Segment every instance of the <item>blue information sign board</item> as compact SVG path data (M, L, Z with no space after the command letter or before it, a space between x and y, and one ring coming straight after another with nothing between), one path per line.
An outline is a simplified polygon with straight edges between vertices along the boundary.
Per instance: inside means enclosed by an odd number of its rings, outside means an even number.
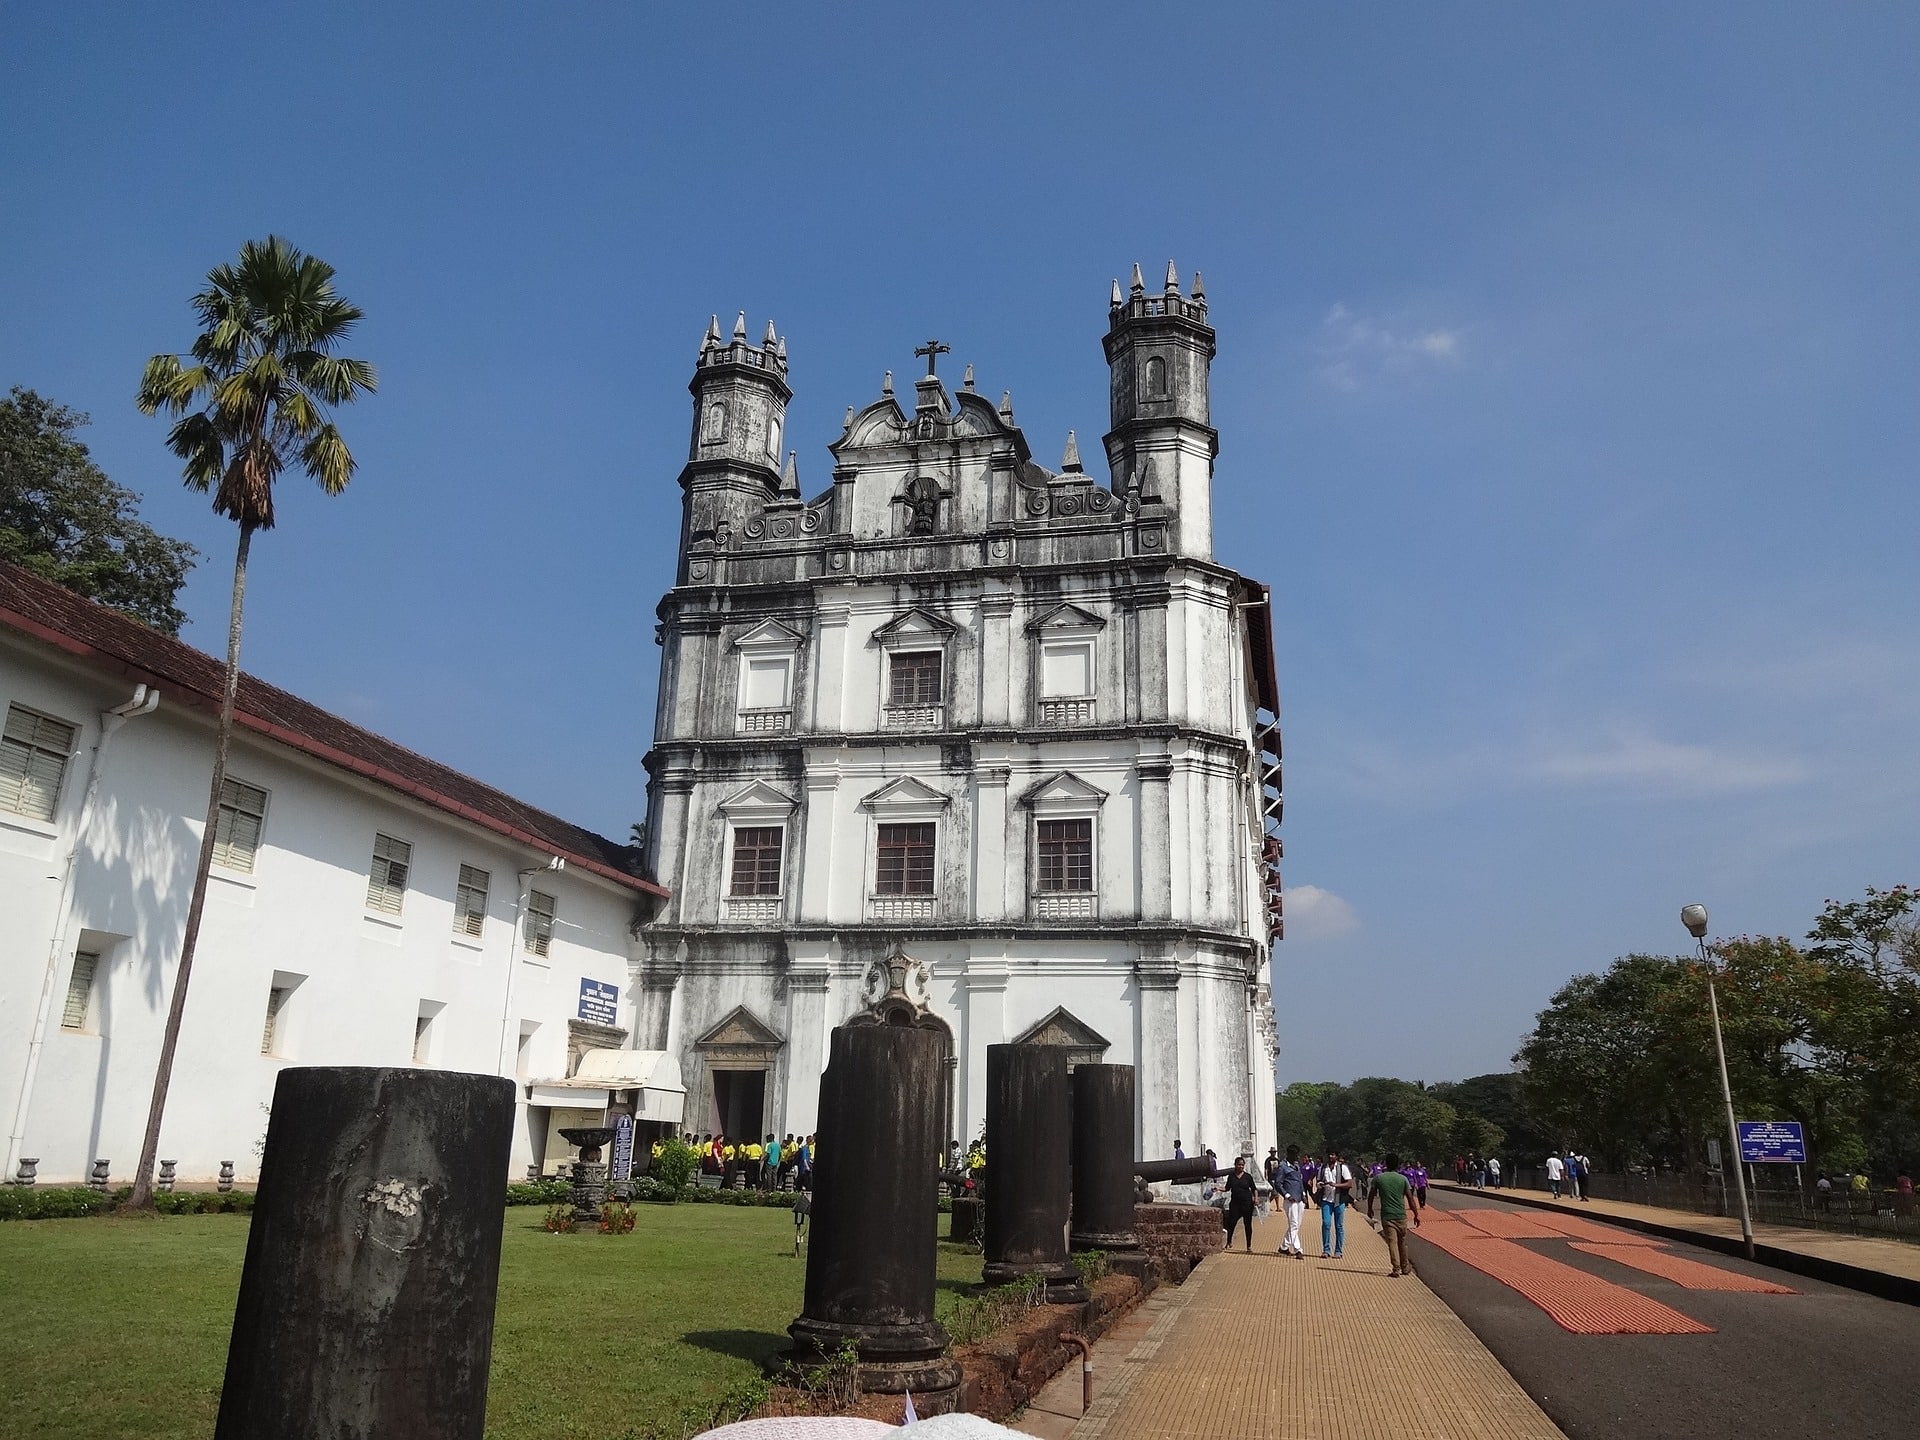
M579 1020L613 1026L617 1019L618 986L583 977L580 982L577 1016Z
M1783 1121L1738 1122L1738 1128L1742 1161L1749 1164L1762 1163L1806 1164L1806 1152L1802 1127L1799 1122Z

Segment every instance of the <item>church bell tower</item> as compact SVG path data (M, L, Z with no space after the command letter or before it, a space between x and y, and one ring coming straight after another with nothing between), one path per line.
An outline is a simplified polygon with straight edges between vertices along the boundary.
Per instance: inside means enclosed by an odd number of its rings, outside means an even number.
M680 477L684 495L680 582L685 583L688 551L716 546L724 550L730 537L781 492L781 459L787 405L791 399L786 343L769 320L760 346L749 344L745 312L739 314L730 341L723 343L717 317L710 321L689 387L694 399L688 462Z
M1174 554L1212 559L1211 482L1219 438L1210 423L1210 364L1215 352L1215 333L1208 324L1203 278L1195 272L1190 295L1183 296L1173 261L1169 261L1162 293L1148 294L1139 265L1134 265L1128 294L1114 281L1104 350L1110 367L1110 430L1103 439L1115 490L1131 492L1143 510L1158 501L1171 514Z

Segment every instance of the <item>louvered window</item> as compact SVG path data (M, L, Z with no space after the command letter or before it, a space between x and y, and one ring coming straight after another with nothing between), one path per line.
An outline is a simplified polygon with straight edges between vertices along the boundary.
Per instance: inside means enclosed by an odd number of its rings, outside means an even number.
M1087 892L1093 889L1092 860L1092 822L1087 819L1039 821L1037 828L1038 852L1037 887L1040 892Z
M267 797L266 791L233 779L225 779L223 784L219 809L213 860L215 864L248 873L252 873L262 833Z
M390 914L401 913L410 866L411 844L382 834L377 834L370 874L367 898L368 908Z
M942 704L942 653L937 651L892 654L889 658L890 666L888 704L895 706L929 706Z
M287 998L291 992L291 988L273 987L270 991L265 1018L260 1053L270 1055L276 1053L278 1021Z
M933 823L883 824L878 827L876 882L876 893L882 895L931 895L934 891L934 863L935 827Z
M97 954L83 951L76 954L68 986L62 1018L62 1028L77 1031L85 1029L90 1010L92 995L99 959Z
M75 726L18 706L9 706L3 734L0 738L0 809L42 821L51 820L55 813L64 776L77 731Z
M527 908L525 935L525 948L528 953L544 958L548 956L555 925L556 901L554 896L535 890L530 892Z
M482 934L487 910L490 878L489 872L463 864L459 869L454 922L454 933L477 938Z
M729 894L736 897L776 896L781 893L781 866L784 832L782 826L766 827L741 827L734 832L734 847Z

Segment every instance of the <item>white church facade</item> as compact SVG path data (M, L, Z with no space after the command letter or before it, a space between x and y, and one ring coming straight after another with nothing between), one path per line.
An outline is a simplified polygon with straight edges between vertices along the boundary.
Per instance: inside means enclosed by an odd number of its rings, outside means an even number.
M1209 372L1216 345L1199 276L1184 294L1170 265L1163 288L1114 286L1104 347L1112 378L1106 485L1085 470L1072 434L1059 471L1036 463L1011 407L977 391L972 366L950 391L933 341L911 393L848 409L828 488L806 497L782 441L790 391L785 339L710 328L697 359L677 578L659 607L662 660L650 778L647 870L670 895L638 931L632 1044L676 1056L686 1088L686 1128L744 1136L813 1130L830 1031L843 1023L906 1023L940 1031L950 1047L949 1135L969 1139L984 1122L986 1046L1015 1040L1069 1045L1074 1058L1137 1065L1140 1152L1166 1156L1175 1142L1259 1154L1272 1142L1275 1036L1267 969L1280 924L1278 707L1266 589L1213 560Z

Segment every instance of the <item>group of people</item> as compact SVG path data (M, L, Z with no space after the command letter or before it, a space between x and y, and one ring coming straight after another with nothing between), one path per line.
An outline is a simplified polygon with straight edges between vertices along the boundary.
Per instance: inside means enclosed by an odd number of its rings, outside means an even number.
M1554 1198L1562 1198L1563 1190L1567 1196L1585 1202L1591 1199L1588 1182L1591 1174L1591 1161L1583 1154L1577 1153L1570 1148L1563 1154L1557 1150L1549 1155L1544 1163L1549 1188Z
M1418 1227L1427 1192L1427 1171L1417 1160L1403 1166L1397 1154L1389 1153L1363 1176L1332 1149L1323 1157L1303 1156L1298 1145L1289 1145L1284 1156L1270 1149L1264 1166L1268 1189L1285 1216L1286 1228L1277 1253L1304 1259L1301 1228L1309 1203L1320 1211L1322 1259L1341 1259L1344 1255L1346 1209L1364 1198L1369 1222L1378 1208L1381 1232L1388 1246L1392 1277L1413 1274L1406 1243L1408 1224ZM1260 1187L1241 1155L1224 1185L1224 1223L1230 1248L1236 1231L1243 1230L1247 1252L1252 1251L1252 1225Z
M1501 1163L1497 1157L1482 1157L1474 1152L1464 1156L1456 1155L1453 1165L1456 1182L1463 1187L1469 1187L1477 1189L1498 1188L1502 1185L1502 1172Z
M817 1139L812 1135L780 1137L769 1133L763 1141L751 1140L740 1142L723 1134L706 1133L687 1142L698 1152L701 1174L720 1177L721 1187L767 1190L784 1189L809 1190L817 1152Z

